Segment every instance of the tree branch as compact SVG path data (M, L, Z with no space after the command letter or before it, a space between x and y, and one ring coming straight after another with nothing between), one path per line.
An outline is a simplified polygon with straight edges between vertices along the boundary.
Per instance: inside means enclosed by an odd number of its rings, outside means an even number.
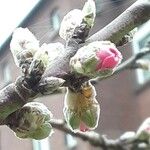
M148 54L150 54L150 48L143 48L145 49L141 49L143 50L138 53L132 56L127 60L117 67L117 68L114 73L115 74L121 73L120 72L125 70L128 69L137 69L142 67L140 65L139 67L136 63L137 60L140 59Z
M108 150L129 150L129 148L134 148L134 146L139 144L142 143L147 142L143 140L140 140L136 134L135 135L131 137L125 138L120 137L120 138L114 140L110 139L109 139L105 136L103 136L97 133L92 131L90 132L85 133L79 132L75 133L69 129L63 120L58 120L54 119L50 122L53 127L63 132L67 133L71 135L79 138L85 141L87 141L92 145L98 147L100 147L105 150L107 149ZM139 148L135 149L138 150L138 149Z
M105 27L95 34L88 39L85 44L95 41L102 40L109 40L112 42L118 44L116 43L120 40L129 32L134 28L137 26L141 25L141 24L146 22L150 17L150 2L147 0L140 1L140 0L136 2L131 6L124 12L120 15L113 21ZM73 42L69 44L69 46L65 52L65 54L55 62L53 64L51 68L45 73L44 77L47 76L56 76L56 75L65 79L67 79L67 76L70 70L69 71L69 66L68 68L70 58L73 56L81 45L79 45L75 42ZM56 67L57 65L57 69Z
M140 1L138 1L129 8L122 14L111 23L94 35L87 40L85 44L86 44L93 41L100 40L109 40L115 43L116 43L126 34L135 27L147 21L150 17L150 2L147 0ZM4 124L7 117L9 115L21 107L26 103L33 100L39 93L38 89L38 85L36 85L36 89L34 86L34 89L28 86L28 84L23 80L25 79L21 77L16 80L16 82L9 85L5 88L0 91L0 125ZM71 57L76 53L78 49L83 44L79 44L76 40L72 39L67 45L66 50L64 51L62 56L57 58L53 63L50 69L46 72L44 74L42 77L41 81L48 77L52 76L56 77L60 77L66 80L65 84L63 85L70 86L70 84L74 84L74 81L79 81L75 83L75 85L80 87L80 84L89 79L86 77L78 77L73 74L70 73L69 62ZM93 135L87 134L81 136L81 134L77 133L76 134L71 131L61 122L52 122L52 125L57 128L62 130L75 136L82 137L82 139L86 140L91 141L91 144L102 147L103 148L108 147L112 148L116 147L116 149L122 149L122 148L120 140L113 141L111 140L107 140L101 136L97 134L94 133ZM126 68L130 67L128 66L137 58L133 58L128 62L122 64L122 66L119 66L115 73L115 74L118 73ZM9 118L10 120L15 118Z
M128 32L132 30L136 27L142 24L148 20L149 18L150 20L150 1L148 0L137 0L137 2L136 2L132 5L120 15L109 24L99 31L90 37L87 41L89 43L97 40L101 41L102 40L109 40L114 43L117 44Z

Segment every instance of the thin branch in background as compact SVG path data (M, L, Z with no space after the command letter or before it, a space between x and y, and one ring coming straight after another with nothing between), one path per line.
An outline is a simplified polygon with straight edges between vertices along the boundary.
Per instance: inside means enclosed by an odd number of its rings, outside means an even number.
M53 127L54 128L71 135L75 137L79 138L85 141L87 141L92 145L96 147L100 147L104 150L128 150L133 148L134 150L134 146L139 144L142 143L146 143L147 140L140 139L138 135L136 134L135 134L132 136L126 138L122 136L117 139L109 139L105 136L104 136L92 131L90 132L85 133L79 132L76 133L70 130L63 120L55 119L54 119L50 122ZM147 149L142 149L145 150L149 150ZM135 149L138 150L138 149L139 148ZM127 131L126 133L128 134Z
M98 40L100 41L103 40L109 40L114 43L117 44L122 38L125 35L136 27L142 24L147 21L147 18L150 18L150 14L149 12L150 8L150 4L149 1L145 0L139 1L141 0L139 0L132 5L120 15L114 20L109 24L99 31L93 35L88 39L87 40L88 43Z
M59 130L69 134L73 136L77 137L85 141L87 141L92 145L98 147L100 147L104 149L107 147L108 148L116 148L116 147L120 148L120 150L122 149L120 144L118 140L108 140L105 136L101 136L101 135L97 133L92 131L90 132L85 133L79 132L76 133L70 130L63 120L54 119L50 122L53 127Z

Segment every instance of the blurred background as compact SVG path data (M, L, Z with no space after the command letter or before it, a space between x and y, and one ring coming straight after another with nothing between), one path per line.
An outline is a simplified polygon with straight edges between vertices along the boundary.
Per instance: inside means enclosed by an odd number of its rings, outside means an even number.
M81 8L85 2L85 0L17 0L6 0L0 2L0 17L1 21L0 26L0 87L1 89L10 83L15 81L16 77L20 75L20 71L15 65L9 47L12 32L17 26L26 27L40 40L40 44L54 42L65 42L58 36L59 27L62 19L65 14L72 9ZM99 125L96 131L101 134L105 134L112 138L116 138L126 131L135 131L144 119L150 116L150 85L150 73L139 70L135 71L127 70L106 80L102 81L98 84L96 84L97 92L97 98L101 106L101 113ZM96 148L89 145L88 143L56 130L52 137L40 141L32 140L24 140L18 139L10 129L5 126L0 126L0 150L51 150L59 150L57 149L65 150L95 150ZM90 34L94 33L105 26L115 18L134 2L136 0L95 0L97 9L97 13L96 22ZM125 60L135 53L138 53L150 39L150 21L138 28L138 31L132 43L131 43L119 48L123 55ZM63 118L63 104L64 94L59 94L36 99L38 101L40 101L50 108L55 118Z

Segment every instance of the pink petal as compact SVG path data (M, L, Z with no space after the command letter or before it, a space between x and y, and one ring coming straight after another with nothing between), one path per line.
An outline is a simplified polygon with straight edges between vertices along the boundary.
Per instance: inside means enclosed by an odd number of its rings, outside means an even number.
M98 58L102 61L107 57L111 55L112 55L111 51L107 50L101 50L96 53L96 54Z
M101 69L108 69L106 68L111 69L112 69L117 66L120 60L118 57L110 56L111 57L107 57L103 62L101 66Z
M85 132L89 130L85 123L81 122L80 125L79 129L80 127L80 131Z
M116 49L114 48L110 48L106 47L106 50L101 50L96 53L96 55L100 60L99 64L97 65L96 70L98 70L103 69L101 70L108 69L112 69L117 66L120 62L122 58L122 56L120 52Z
M119 50L118 52L118 50L113 48L109 48L110 51L114 54L115 54L115 56L120 58L121 60L122 58L122 54L121 54Z
M147 127L146 130L149 134L150 132L150 127Z

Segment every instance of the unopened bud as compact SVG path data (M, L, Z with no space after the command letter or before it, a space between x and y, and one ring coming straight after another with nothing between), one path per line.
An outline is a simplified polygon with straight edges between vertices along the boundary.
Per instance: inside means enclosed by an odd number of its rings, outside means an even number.
M150 140L150 118L147 118L142 124L137 131L137 135L139 139L144 140Z
M50 44L43 44L40 49L36 52L33 58L33 60L30 66L29 70L29 74L36 75L34 76L38 75L41 76L44 72L47 69L51 66L56 59L58 59L58 55L60 58L64 52L64 46L60 43L52 43Z
M82 87L82 90L79 92L74 92L69 89L67 91L67 95L66 93L65 100L64 115L67 122L70 128L74 131L80 131L84 132L88 130L92 130L96 128L98 124L100 112L100 107L96 99L95 98L96 95L94 87L89 83L87 86ZM89 93L91 94L87 94L87 90Z
M38 86L40 90L40 92L44 94L44 95L52 93L60 87L60 86L66 81L60 78L54 77L47 77L45 78L41 81L40 82L39 86Z
M64 16L63 20L62 20L59 32L60 37L67 41L71 38L73 34L76 27L80 25L83 19L83 15L82 11L78 9L75 9L71 11L65 16Z
M36 102L31 102L29 103L28 103L21 108L18 114L18 116L16 126L9 127L16 133L16 135L17 137L22 138L30 138L38 140L43 139L47 137L53 133L52 126L51 128L50 121L52 117L52 115L51 113L44 104Z
M94 22L96 14L96 9L95 4L93 0L88 0L85 4L83 8L83 10L75 9L69 12L63 19L61 23L60 29L59 32L60 37L67 41L73 36L75 29L75 28L79 27L79 31L81 28L82 32L87 32L83 30L86 28L88 29L85 30L89 30L94 24ZM80 24L84 23L84 26L83 26ZM88 25L88 28L87 27Z
M72 69L72 71L85 75L91 77L103 77L108 76L112 74L114 70L122 60L122 56L120 52L119 52L114 44L108 41L97 41L90 43L90 44L79 49L76 54L72 57L70 61L70 65Z
M31 32L26 28L18 28L13 32L12 39L10 45L10 49L13 55L15 62L18 67L22 64L29 59L33 59L32 58L35 53L39 48L39 42Z
M87 23L89 27L92 27L94 24L95 19L96 15L96 8L94 0L88 0L85 4L82 10L84 18L83 20Z
M47 67L50 67L57 58L58 60L58 56L61 57L64 53L65 52L64 45L58 42L57 43L53 43L47 44L45 43L41 46L40 51L43 51L48 54L48 57L46 61ZM43 59L42 61L44 61Z

